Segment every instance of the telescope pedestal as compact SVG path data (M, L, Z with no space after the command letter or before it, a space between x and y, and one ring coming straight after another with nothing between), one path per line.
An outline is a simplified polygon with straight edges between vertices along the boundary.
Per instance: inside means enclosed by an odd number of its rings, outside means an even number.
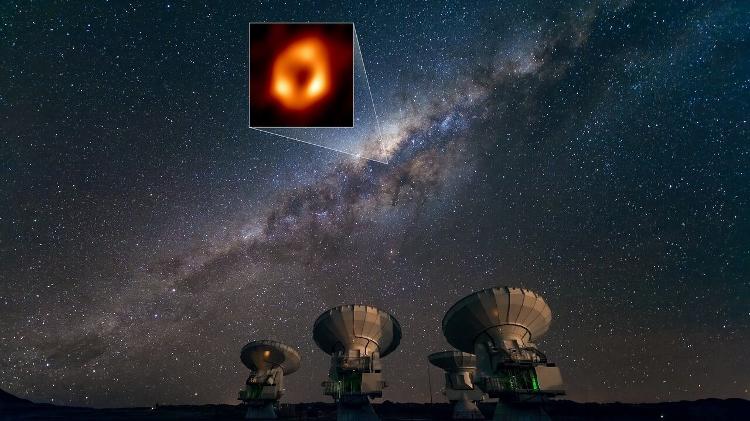
M515 404L503 402L498 402L495 409L493 420L498 421L550 421L551 419L541 406L532 404Z
M248 408L244 419L276 419L277 417L273 406L273 402L269 401L261 404L248 404Z
M339 400L337 404L337 421L356 421L360 420L367 421L377 421L379 419L374 410L369 399L365 394L361 396L357 397L350 396L345 399Z
M465 398L454 403L452 419L456 420L479 419L483 420L484 417L477 405L473 402Z

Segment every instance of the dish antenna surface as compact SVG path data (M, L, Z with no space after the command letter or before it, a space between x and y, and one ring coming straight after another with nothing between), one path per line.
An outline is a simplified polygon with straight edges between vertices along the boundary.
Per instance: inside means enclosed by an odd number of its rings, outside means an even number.
M364 305L343 305L328 310L318 317L313 326L313 337L319 348L331 356L331 362L328 381L323 382L324 394L331 396L337 403L337 420L369 420L378 419L371 406L370 399L382 397L382 391L386 386L381 373L382 367L380 359L391 353L398 347L401 337L401 328L398 322L392 315L375 307Z
M299 353L288 345L272 340L258 340L249 343L243 347L240 356L241 361L250 371L250 375L247 380L245 389L240 391L238 399L246 403L248 407L245 419L271 419L276 418L274 406L283 394L283 377L295 372L300 368L301 360Z
M495 413L495 419L509 419L517 417L530 416L536 419L547 417L540 406L519 405L520 402L540 402L549 397L564 394L564 387L559 368L547 361L547 357L539 350L533 341L542 336L549 328L552 318L550 308L542 297L530 290L510 287L495 287L476 292L461 299L448 310L442 322L443 332L448 342L460 351L477 354L477 364L480 374L476 384L491 397L499 398Z
M431 354L428 357L429 362L445 371L445 387L444 394L449 401L454 404L452 418L457 420L462 419L485 419L475 402L483 400L485 394L475 386L474 381L477 359L474 354L458 351L444 351Z

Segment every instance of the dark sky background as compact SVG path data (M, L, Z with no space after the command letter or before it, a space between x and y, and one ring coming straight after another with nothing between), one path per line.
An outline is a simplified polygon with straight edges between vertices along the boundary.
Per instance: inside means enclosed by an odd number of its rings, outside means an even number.
M160 2L2 2L0 14L0 388L33 400L77 405L126 406L160 403L233 403L247 375L238 351L249 339L277 339L299 348L304 368L287 379L287 402L326 400L318 384L325 378L329 359L312 342L312 322L326 308L351 302L373 304L392 313L404 327L401 347L384 360L387 400L429 401L427 354L449 348L440 331L440 319L451 304L474 290L497 285L523 286L543 294L553 311L553 325L538 347L562 368L571 399L582 401L651 401L750 396L750 276L749 23L747 2L538 2L522 0L478 7L474 2L289 3L191 4ZM387 166L247 129L247 23L253 21L354 21L376 104L387 134Z

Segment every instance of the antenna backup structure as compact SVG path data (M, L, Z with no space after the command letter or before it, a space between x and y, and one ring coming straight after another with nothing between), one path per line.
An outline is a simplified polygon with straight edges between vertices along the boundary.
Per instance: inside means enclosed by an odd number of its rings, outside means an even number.
M492 398L499 398L494 415L494 420L550 419L539 403L550 397L565 393L559 368L547 361L546 357L532 341L540 337L549 329L552 312L542 297L527 289L507 287L497 287L476 292L460 300L448 310L442 322L443 333L450 344L459 350L476 354L480 373L477 385ZM538 405L522 405L530 401Z
M382 377L382 368L380 359L394 351L400 343L401 335L401 327L395 318L388 313L371 306L361 305L345 305L330 309L322 314L314 323L313 334L314 339L319 348L331 356L331 362L328 381L323 382L324 394L332 396L337 403L337 417L338 421L361 420L378 420L369 399L382 397L382 389L387 386Z
M247 380L245 389L241 390L238 398L247 404L246 419L272 419L276 418L274 407L284 392L283 383L283 377L297 371L300 367L301 360L298 352L289 346L282 343L270 340L259 340L248 343L242 349L240 358L242 362L251 372Z
M456 420L475 419L485 419L475 402L483 400L485 394L475 386L474 381L477 360L475 355L469 353L457 351L436 352L428 356L429 362L445 371L445 388L444 393L447 399L454 404L452 418Z

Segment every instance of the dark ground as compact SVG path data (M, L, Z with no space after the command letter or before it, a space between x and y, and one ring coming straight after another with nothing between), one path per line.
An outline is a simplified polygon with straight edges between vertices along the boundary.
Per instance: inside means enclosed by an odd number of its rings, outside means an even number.
M750 418L750 401L739 399L703 399L705 400L641 404L605 403L581 403L564 400L549 402L545 408L554 420L630 419L701 420L744 420ZM21 420L105 420L109 421L142 419L149 420L243 420L244 410L241 405L162 406L155 408L132 408L106 409L67 407L33 403L16 397L0 390L0 421ZM450 418L450 405L445 403L427 404L385 402L374 405L376 412L385 420L441 420ZM283 419L335 419L335 405L331 403L285 404L279 409ZM494 403L486 403L479 405L487 417L491 419Z

